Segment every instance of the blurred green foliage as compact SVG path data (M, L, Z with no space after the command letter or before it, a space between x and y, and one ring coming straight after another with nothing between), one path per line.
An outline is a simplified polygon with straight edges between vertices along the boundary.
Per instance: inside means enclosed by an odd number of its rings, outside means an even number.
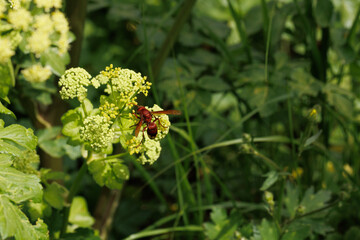
M178 30L179 34L158 75L154 78L152 70L179 12L185 1L89 1L85 30L85 36L80 65L95 73L110 64L131 68L148 75L153 83L153 100L167 108L182 109L183 118L175 118L174 133L165 145L161 158L155 165L145 169L147 174L135 164L129 183L124 188L109 239L114 239L162 228L197 225L204 226L204 234L178 232L166 233L168 239L239 239L243 237L254 239L334 239L345 234L349 235L356 231L350 222L358 222L360 217L356 212L360 206L356 203L352 212L343 211L358 194L359 148L359 47L356 40L359 36L358 15L360 7L356 1L317 0L249 1L197 1L184 25ZM264 189L274 194L274 209L270 208L262 196ZM256 204L255 208L238 206L242 202ZM280 135L287 138L282 142L270 137ZM266 163L272 162L279 168L270 170ZM269 140L254 142L255 137L268 137ZM234 144L230 141L243 138L243 144ZM152 239L161 239L152 232ZM243 137L245 133L250 135L248 141ZM351 170L347 171L345 165L351 166Z

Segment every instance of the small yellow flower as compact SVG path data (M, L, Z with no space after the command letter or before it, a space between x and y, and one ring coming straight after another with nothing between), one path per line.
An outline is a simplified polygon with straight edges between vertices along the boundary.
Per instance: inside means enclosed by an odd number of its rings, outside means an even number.
M50 69L46 67L42 67L40 63L33 65L30 67L23 70L22 71L24 78L30 82L43 82L47 80L51 75L51 71Z
M299 167L291 172L293 173L291 174L294 179L301 177L303 174L303 168Z
M128 147L129 154L131 155L140 153L140 152L142 148L142 143L141 138L137 137L134 136L134 137L127 141L126 144Z
M326 164L326 170L330 173L334 173L335 171L334 164L330 161L329 160Z
M8 38L4 38L0 36L0 63L4 63L8 61L15 53L12 47L12 43L11 42Z
M101 106L99 107L100 113L100 114L108 119L108 121L112 121L111 122L119 115L119 109L115 104L106 102Z
M345 172L349 175L352 176L354 173L353 169L349 164L345 164L343 167Z
M119 95L119 101L121 101L127 109L132 107L136 102L137 97L136 96L137 94L142 93L146 96L150 87L151 83L146 82L146 77L142 77L140 73L137 73L129 69L122 69L118 67L114 68L112 64L110 66L106 67L105 71L103 71L99 74L103 75L103 80L108 79L107 84L105 91L109 94L115 93L115 94ZM95 83L98 84L98 82Z
M26 31L27 29L28 31L29 26L32 21L32 17L29 11L23 8L19 8L17 9L9 10L8 17L8 21L13 25L14 29L18 29Z
M309 116L311 117L317 114L317 112L315 108L313 108L312 111L311 111Z

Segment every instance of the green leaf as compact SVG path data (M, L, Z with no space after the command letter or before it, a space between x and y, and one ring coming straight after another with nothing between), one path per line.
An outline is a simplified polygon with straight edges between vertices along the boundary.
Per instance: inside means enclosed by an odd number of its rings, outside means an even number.
M11 237L15 237L16 240L27 240L31 239L38 240L44 240L49 239L48 234L47 226L42 220L38 220L35 226L31 224L25 214L5 196L0 194L0 236L4 239Z
M286 185L286 195L284 199L284 202L287 210L291 219L295 217L299 202L299 191L298 187L293 185L289 182L287 182Z
M63 124L62 133L66 136L70 137L72 141L77 142L75 141L80 142L80 129L82 126L82 118L79 112L75 109L71 110L70 110L67 112L62 116L61 120Z
M322 132L322 130L319 131L314 135L310 137L307 139L306 140L304 146L305 147L309 146L310 145L318 139Z
M67 146L67 139L59 134L61 133L61 127L52 127L54 128L49 128L37 131L37 135L39 136L38 146L52 157L58 158L62 157L65 153L65 146Z
M95 221L93 217L90 215L85 198L78 196L74 198L70 209L69 222L78 226L83 227L89 228L93 225Z
M293 223L287 231L285 231L285 233L283 237L280 239L285 240L303 240L307 238L310 235L311 231L310 226L305 224L299 223Z
M32 150L36 148L37 142L37 138L34 134L32 129L27 129L21 125L13 124L5 128L1 129L0 130L0 139L2 139L13 142L29 150Z
M278 172L274 171L271 171L266 174L267 178L264 182L261 188L259 189L262 191L264 191L271 187L277 180L279 176Z
M205 234L209 239L213 240L217 239L221 240L232 239L234 236L238 226L239 222L239 216L236 212L232 212L229 217L228 217L224 208L216 207L212 209L210 216L210 217L213 223L208 222L204 224Z
M317 3L315 7L315 14L314 14L316 21L320 27L328 27L330 24L334 8L334 7L331 0L317 0Z
M198 86L204 89L212 91L225 91L230 89L229 85L224 82L221 78L214 76L202 76L198 81Z
M347 231L345 234L344 240L350 240L357 239L360 235L360 228L357 226L353 226L348 230Z
M50 206L60 210L61 209L64 207L65 199L68 194L68 192L66 188L55 182L53 182L45 188L44 193L44 199Z
M40 59L43 64L46 65L50 66L50 67L52 71L55 75L60 76L64 74L66 67L66 60L61 57L54 49L50 49L41 55L41 59Z
M303 200L302 199L301 204L304 208L304 213L307 213L320 208L324 207L326 202L330 200L331 196L331 192L326 190L321 190L314 194L314 189L313 187L309 187L305 193Z
M0 100L0 113L9 115L12 116L15 120L16 118L16 117L14 113L3 105Z
M265 219L263 219L260 226L259 227L260 234L263 240L278 240L279 238L279 234L277 229L274 223L272 222L270 222Z
M0 168L4 167L8 167L11 166L13 160L11 155L6 154L2 154L1 152L0 157Z
M94 160L88 163L88 169L93 176L94 180L101 186L106 186L112 189L121 189L124 181L129 179L129 171L126 165L123 165L119 159L111 159L107 160Z
M35 175L30 174L26 174L15 169L11 167L2 167L0 170L0 191L3 195L15 202L18 203L31 199L35 201L40 201L42 197L42 187L40 183L40 179Z
M15 82L13 78L13 71L11 61L10 63L10 60L8 64L0 64L0 98L3 98L7 96L10 88L13 86L14 86Z
M0 139L0 153L4 153L19 157L20 157L23 152L23 151L18 148L15 146Z

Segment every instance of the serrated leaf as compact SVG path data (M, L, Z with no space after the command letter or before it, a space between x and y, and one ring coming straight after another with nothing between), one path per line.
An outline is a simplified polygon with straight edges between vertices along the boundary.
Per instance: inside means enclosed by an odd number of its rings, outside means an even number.
M304 213L307 213L320 208L324 207L326 202L330 200L331 196L331 192L326 190L321 190L314 194L314 189L313 187L309 187L305 193L303 200L302 199L301 204L304 208Z
M286 195L284 199L284 202L287 210L289 214L290 218L294 218L296 214L296 211L298 207L299 201L299 190L297 186L293 186L290 182L287 182L286 187Z
M267 177L262 186L260 189L262 191L264 191L271 187L277 180L279 176L278 172L274 171L271 171L265 175L267 175Z
M44 199L50 206L60 210L61 209L64 207L65 199L68 194L68 192L66 188L55 182L52 182L51 184L44 189Z
M279 234L277 229L274 223L272 222L270 222L265 219L263 219L260 226L259 227L260 234L263 240L278 240L279 238Z
M311 231L310 226L305 224L299 223L293 223L290 228L285 231L285 233L283 237L280 239L285 240L303 240L307 238L310 235Z
M16 118L16 117L14 113L3 105L0 100L0 113L12 116L15 120Z
M20 203L29 199L36 201L40 201L42 197L42 187L40 183L40 179L36 175L28 174L23 173L11 167L2 167L0 170L0 193L17 203Z
M30 223L25 214L21 211L19 207L13 204L10 199L3 195L0 195L0 236L5 239L9 237L15 237L16 240L44 240L48 239L48 232L46 224L41 220L38 221L35 226Z
M69 222L78 226L90 228L94 223L95 222L94 218L90 215L85 198L78 196L74 198L70 209Z
M314 14L316 21L320 27L328 27L332 16L334 7L331 0L317 0L317 3L315 7L315 14Z
M121 189L123 185L123 182L129 178L129 171L126 165L122 164L119 159L111 159L109 160L94 160L88 163L88 169L93 176L94 180L101 186L106 186L112 189Z
M42 54L41 57L41 62L45 65L51 66L50 67L51 69L54 74L60 77L63 73L64 74L66 67L66 62L55 50L51 49Z
M32 150L36 148L37 142L37 138L34 134L32 129L27 129L24 127L20 125L16 124L13 124L5 128L1 129L0 130L0 139L2 139L13 142L29 150Z
M214 208L213 208L211 213L210 216L213 223L206 223L204 224L205 234L208 238L212 240L219 239L231 239L235 236L234 235L239 223L239 218L235 211L228 217L224 208L216 207Z

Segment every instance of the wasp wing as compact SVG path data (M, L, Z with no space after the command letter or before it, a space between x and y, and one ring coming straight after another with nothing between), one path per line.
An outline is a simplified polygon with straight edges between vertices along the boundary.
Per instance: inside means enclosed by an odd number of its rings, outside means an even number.
M175 110L165 110L161 111L156 111L150 112L155 115L161 114L174 115L181 115L181 111Z

